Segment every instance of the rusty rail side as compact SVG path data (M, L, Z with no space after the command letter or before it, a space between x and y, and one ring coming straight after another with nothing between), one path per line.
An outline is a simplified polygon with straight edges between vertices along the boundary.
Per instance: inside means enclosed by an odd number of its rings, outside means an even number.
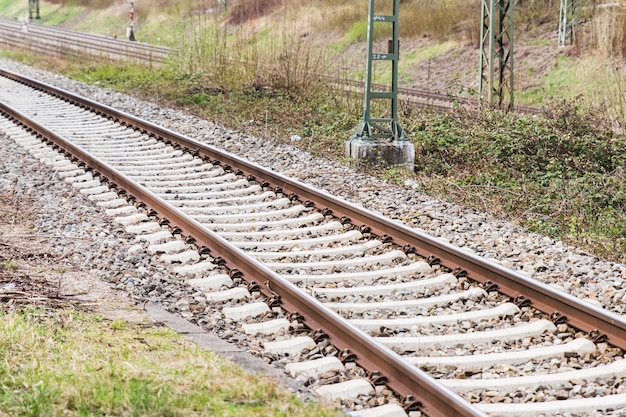
M348 218L356 226L366 225L373 233L382 236L389 236L399 245L414 248L421 256L438 258L442 265L452 270L459 269L466 272L468 277L482 283L494 283L499 291L513 298L521 296L530 301L532 306L551 316L566 319L569 324L581 330L606 336L608 342L626 350L626 319L623 317L564 293L538 281L437 239L341 199L231 154L130 115L84 98L78 99L70 93L41 83L40 86L62 97L133 126L140 130L154 135L176 144L192 153L219 161L223 164L233 167L252 178L264 181L288 194L297 194L302 201L311 201L318 209L330 209L335 216ZM0 70L0 74L37 85L36 81L14 75Z
M220 256L232 267L241 272L246 280L257 283L268 297L278 294L285 309L302 315L307 326L312 329L320 329L329 336L333 344L340 349L348 349L356 355L358 364L370 372L379 371L387 378L387 385L401 395L413 397L419 401L421 410L431 417L461 416L487 417L483 413L416 367L408 363L390 349L380 344L316 300L276 274L216 234L123 174L69 141L31 120L22 114L0 102L0 111L19 122L27 128L62 148L67 156L81 161L94 169L111 182L151 208L161 217L167 218L172 226L179 227L185 235L193 237L196 243L209 249L213 257Z

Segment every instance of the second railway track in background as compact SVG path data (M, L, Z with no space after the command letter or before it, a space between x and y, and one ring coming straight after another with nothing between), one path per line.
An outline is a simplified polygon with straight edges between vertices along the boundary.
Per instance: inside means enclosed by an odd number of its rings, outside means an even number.
M87 56L93 58L114 61L121 61L151 65L161 65L169 58L173 58L176 52L169 48L140 42L132 42L114 37L87 33L58 27L21 22L17 20L0 17L0 44L10 48L30 51L39 55L63 58L72 57L76 59Z
M10 48L30 51L38 54L55 57L71 57L75 58L88 57L95 59L114 61L124 61L149 65L161 65L169 59L175 59L177 51L168 47L154 45L83 32L57 27L46 26L33 23L26 24L17 20L0 17L0 43ZM478 99L470 97L456 97L448 94L411 88L399 88L399 97L410 105L425 108L431 108L438 111L449 111L457 107L473 110L479 107ZM364 82L333 77L327 77L310 74L311 77L321 78L328 84L356 94L363 94ZM542 109L517 104L514 109L518 114L540 114ZM374 84L374 88L383 91L389 86Z
M0 100L4 118L0 130L52 164L57 176L70 182L132 232L150 253L157 254L181 276L181 285L193 285L241 332L249 335L251 344L323 397L340 400L344 406L371 407L359 415L403 416L417 409L430 416L509 415L593 415L594 411L626 409L625 365L626 323L623 317L577 299L393 221L227 153L107 107L44 86L28 87L16 76L5 72L0 81ZM358 395L374 397L373 403L360 404Z

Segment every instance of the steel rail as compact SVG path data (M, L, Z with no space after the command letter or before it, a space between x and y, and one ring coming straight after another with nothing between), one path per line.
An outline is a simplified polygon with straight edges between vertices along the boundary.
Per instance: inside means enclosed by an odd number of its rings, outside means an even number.
M78 56L86 54L93 56L105 56L111 59L127 59L162 63L170 56L175 55L176 51L166 47L137 42L133 42L100 35L86 33L62 28L50 27L29 23L26 32L22 32L23 24L17 21L4 18L0 18L0 40L7 45L16 45L49 55L67 54L69 52L74 53Z
M149 51L159 51L165 54L173 52L171 48L164 46L155 45L136 41L129 41L123 38L117 38L109 36L86 32L55 26L48 26L31 22L27 24L20 21L3 17L0 17L0 26L15 30L19 33L25 25L27 29L27 33L31 32L39 34L56 34L69 39L73 38L79 41L92 40L96 42L100 42L104 41L115 44L124 45L130 45L137 49L141 49Z
M29 49L34 52L50 56L57 56L66 57L71 56L77 58L87 56L103 59L114 60L122 60L155 63L163 63L167 58L158 54L147 52L138 51L131 45L125 45L122 47L107 46L106 44L93 44L89 45L76 43L76 40L60 39L56 37L47 39L44 37L33 37L29 35L6 38L0 31L0 43L10 44L13 47L17 46Z
M524 275L468 252L392 220L285 176L267 169L231 154L107 106L83 98L79 101L70 93L51 86L45 86L48 91L84 106L133 126L138 129L176 144L192 153L212 159L241 171L245 175L263 182L288 194L294 194L303 201L308 201L318 208L348 220L355 226L369 228L372 233L381 236L389 236L396 244L415 251L426 258L432 257L451 270L466 273L468 277L486 285L495 285L500 292L516 300L525 299L535 308L549 315L555 320L566 320L573 327L595 335L606 337L608 342L622 349L626 349L626 318L581 300ZM36 81L10 74L32 85L39 85ZM5 70L0 73L10 75Z
M0 101L0 111L17 121L31 131L60 147L67 156L81 161L95 170L114 184L156 212L157 217L166 218L172 226L178 227L184 235L192 237L196 244L209 249L212 257L219 256L241 273L244 279L259 286L265 295L269 297L279 296L283 307L288 311L302 315L303 323L313 330L320 329L328 335L334 346L341 350L347 349L356 356L357 363L370 372L381 372L387 379L386 384L400 395L417 399L421 410L431 417L450 417L454 416L471 417L487 417L485 414L418 368L408 363L390 349L382 345L326 307L321 303L246 254L215 233L106 163L5 104Z

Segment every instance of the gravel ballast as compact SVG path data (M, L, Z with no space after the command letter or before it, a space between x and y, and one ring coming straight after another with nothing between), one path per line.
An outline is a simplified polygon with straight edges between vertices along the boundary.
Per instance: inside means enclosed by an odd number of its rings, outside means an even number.
M415 190L410 182L404 187L396 186L335 162L318 158L293 146L270 139L247 136L178 110L170 109L122 94L70 80L62 76L39 70L2 58L0 64L4 68L15 71L119 109L238 155L346 199L391 218L400 220L412 227L421 229L434 236L466 249L570 293L619 313L626 312L626 287L623 283L626 276L625 265L605 261L536 233L530 233L515 225L476 211L428 197Z

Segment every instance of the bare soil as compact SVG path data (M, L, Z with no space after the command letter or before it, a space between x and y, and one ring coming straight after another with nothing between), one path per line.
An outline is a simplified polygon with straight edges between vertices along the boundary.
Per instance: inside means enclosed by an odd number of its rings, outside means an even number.
M122 318L134 322L145 322L149 320L145 312L136 306L122 293L113 289L111 285L84 271L79 270L68 261L72 249L59 253L51 249L49 236L38 234L36 228L36 220L39 214L38 201L14 188L0 193L0 308L4 311L29 307L41 308L45 310L64 309L73 309L101 314L110 319Z
M451 49L435 57L420 61L413 65L402 67L400 78L400 87L453 96L473 95L478 89L480 51L478 42L466 43L459 42ZM544 25L532 39L523 37L515 40L514 55L515 91L519 93L540 86L548 73L557 65L559 56L564 54L569 55L575 53L572 47L558 48L557 34L549 25ZM365 45L355 43L347 48L343 58L346 66L354 70L364 68L366 52ZM401 61L404 54L425 49L437 44L436 40L424 36L424 38L401 40Z

